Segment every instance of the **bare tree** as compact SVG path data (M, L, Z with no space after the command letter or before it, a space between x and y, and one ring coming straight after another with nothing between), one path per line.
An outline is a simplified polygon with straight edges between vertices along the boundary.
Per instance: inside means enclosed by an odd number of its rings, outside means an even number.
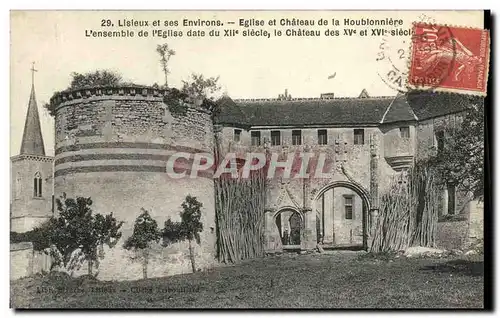
M170 69L169 71L168 65L170 58L176 54L176 52L172 49L170 49L167 43L161 45L157 45L157 49L156 49L161 58L160 61L165 77L165 87L168 88L168 74L170 74Z

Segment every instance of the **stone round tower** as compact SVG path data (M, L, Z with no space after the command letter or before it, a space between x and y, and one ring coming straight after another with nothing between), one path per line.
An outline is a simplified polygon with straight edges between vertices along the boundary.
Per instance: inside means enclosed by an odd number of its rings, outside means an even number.
M163 98L168 91L147 87L124 87L81 89L56 94L51 101L55 108L55 140L54 193L56 199L64 192L70 197L82 196L93 198L93 212L104 214L113 213L117 220L125 222L122 228L122 240L112 249L105 249L105 257L100 263L98 279L142 279L142 263L122 247L124 240L132 234L134 222L142 207L148 210L161 229L167 219L180 220L181 203L188 194L196 197L203 205L201 244L195 246L197 268L211 267L215 262L215 211L213 179L209 176L174 179L166 174L166 164L171 155L178 152L197 153L213 153L213 126L209 112L199 106L188 105L186 115L171 114ZM157 247L150 259L148 277L171 275L190 271L187 243L183 242L166 248Z

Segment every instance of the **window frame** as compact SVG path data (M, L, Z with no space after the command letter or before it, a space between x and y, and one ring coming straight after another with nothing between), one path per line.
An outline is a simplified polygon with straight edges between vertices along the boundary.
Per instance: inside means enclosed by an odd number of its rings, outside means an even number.
M251 131L251 146L261 146L261 132L259 131ZM258 143L256 144L254 143L254 139L255 141L257 137L258 139ZM253 135L255 134L256 136Z
M271 146L280 146L282 143L282 139L281 141L282 136L281 135L281 131L279 130L272 130L271 133ZM274 136L275 138L277 134L278 139L278 143L275 143L275 141Z
M438 153L442 152L444 150L444 146L445 138L443 129L435 132L436 148Z
M355 210L355 206L354 201L355 203L354 195L343 195L344 201L343 203L344 207L344 219L349 220L354 220ZM348 211L348 207L350 207L350 217L347 216L349 216ZM350 200L350 204L347 203L347 200Z
M299 128L299 130L292 130L292 145L298 146L296 145L302 145L302 132ZM299 143L296 143L296 138L299 137ZM297 133L298 131L298 135L297 135L293 133Z
M327 129L318 129L317 132L318 141L318 145L328 145L328 133ZM323 135L324 137L324 143L321 143ZM323 133L324 131L324 135Z
M241 141L241 137L242 129L237 129L235 128L233 132L233 141L235 142L239 142Z
M37 171L34 175L33 182L33 197L36 198L41 198L43 197L43 193L42 188L43 188L42 179L41 173Z
M354 136L353 140L353 144L356 145L364 145L365 143L365 129L359 128L361 129L353 129L353 136ZM357 137L360 138L357 136L361 136L362 138L361 143L359 143ZM358 133L362 132L361 133L361 134Z
M400 137L403 139L410 139L411 134L410 133L410 127L408 126L404 126L399 128L400 132ZM405 131L405 133L402 132Z

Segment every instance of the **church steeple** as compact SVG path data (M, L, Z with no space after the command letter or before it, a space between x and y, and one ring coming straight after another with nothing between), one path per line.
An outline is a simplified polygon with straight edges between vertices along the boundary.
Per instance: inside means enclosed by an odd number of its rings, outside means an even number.
M34 74L37 70L34 69L34 61L31 69L32 75L32 84L28 108L25 123L21 147L20 154L33 155L38 155L45 156L45 152L38 110L35 93L34 82Z

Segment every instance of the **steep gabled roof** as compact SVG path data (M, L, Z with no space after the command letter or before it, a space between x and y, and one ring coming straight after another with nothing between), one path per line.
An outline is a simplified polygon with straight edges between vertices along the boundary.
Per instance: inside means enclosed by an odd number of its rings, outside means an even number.
M221 111L215 118L216 123L237 126L288 126L315 125L374 125L406 121L417 121L463 111L469 104L481 101L481 97L454 94L423 92L414 92L406 94L399 94L395 97L372 97L344 98L314 98L234 100L226 96L218 101Z
M335 99L302 99L282 100L278 99L256 100L237 100L233 103L240 109L244 116L239 119L245 123L252 126L306 125L334 125L347 124L352 125L375 124L379 123L386 109L393 98L337 98ZM221 103L221 113L217 118L217 122L229 124L236 122L237 113L234 108L234 105L226 100Z
M368 98L370 97L367 91L365 90L367 89L363 89L360 94L359 97L360 98Z
M483 102L483 98L481 97L469 95L433 92L415 92L407 94L406 99L408 103L419 120L423 120L433 118L463 111L471 104Z
M24 129L21 147L20 154L45 156L44 144L42 135L40 122L36 99L34 85L32 84L31 92L29 101L27 114L26 116Z
M402 94L398 94L391 103L387 109L380 123L390 123L404 121L409 121L418 120L414 113L407 101L406 96Z
M235 126L243 125L247 125L247 119L245 115L242 111L240 107L228 96L224 96L217 101L220 108L220 112L215 118L215 123L223 124L227 124Z

